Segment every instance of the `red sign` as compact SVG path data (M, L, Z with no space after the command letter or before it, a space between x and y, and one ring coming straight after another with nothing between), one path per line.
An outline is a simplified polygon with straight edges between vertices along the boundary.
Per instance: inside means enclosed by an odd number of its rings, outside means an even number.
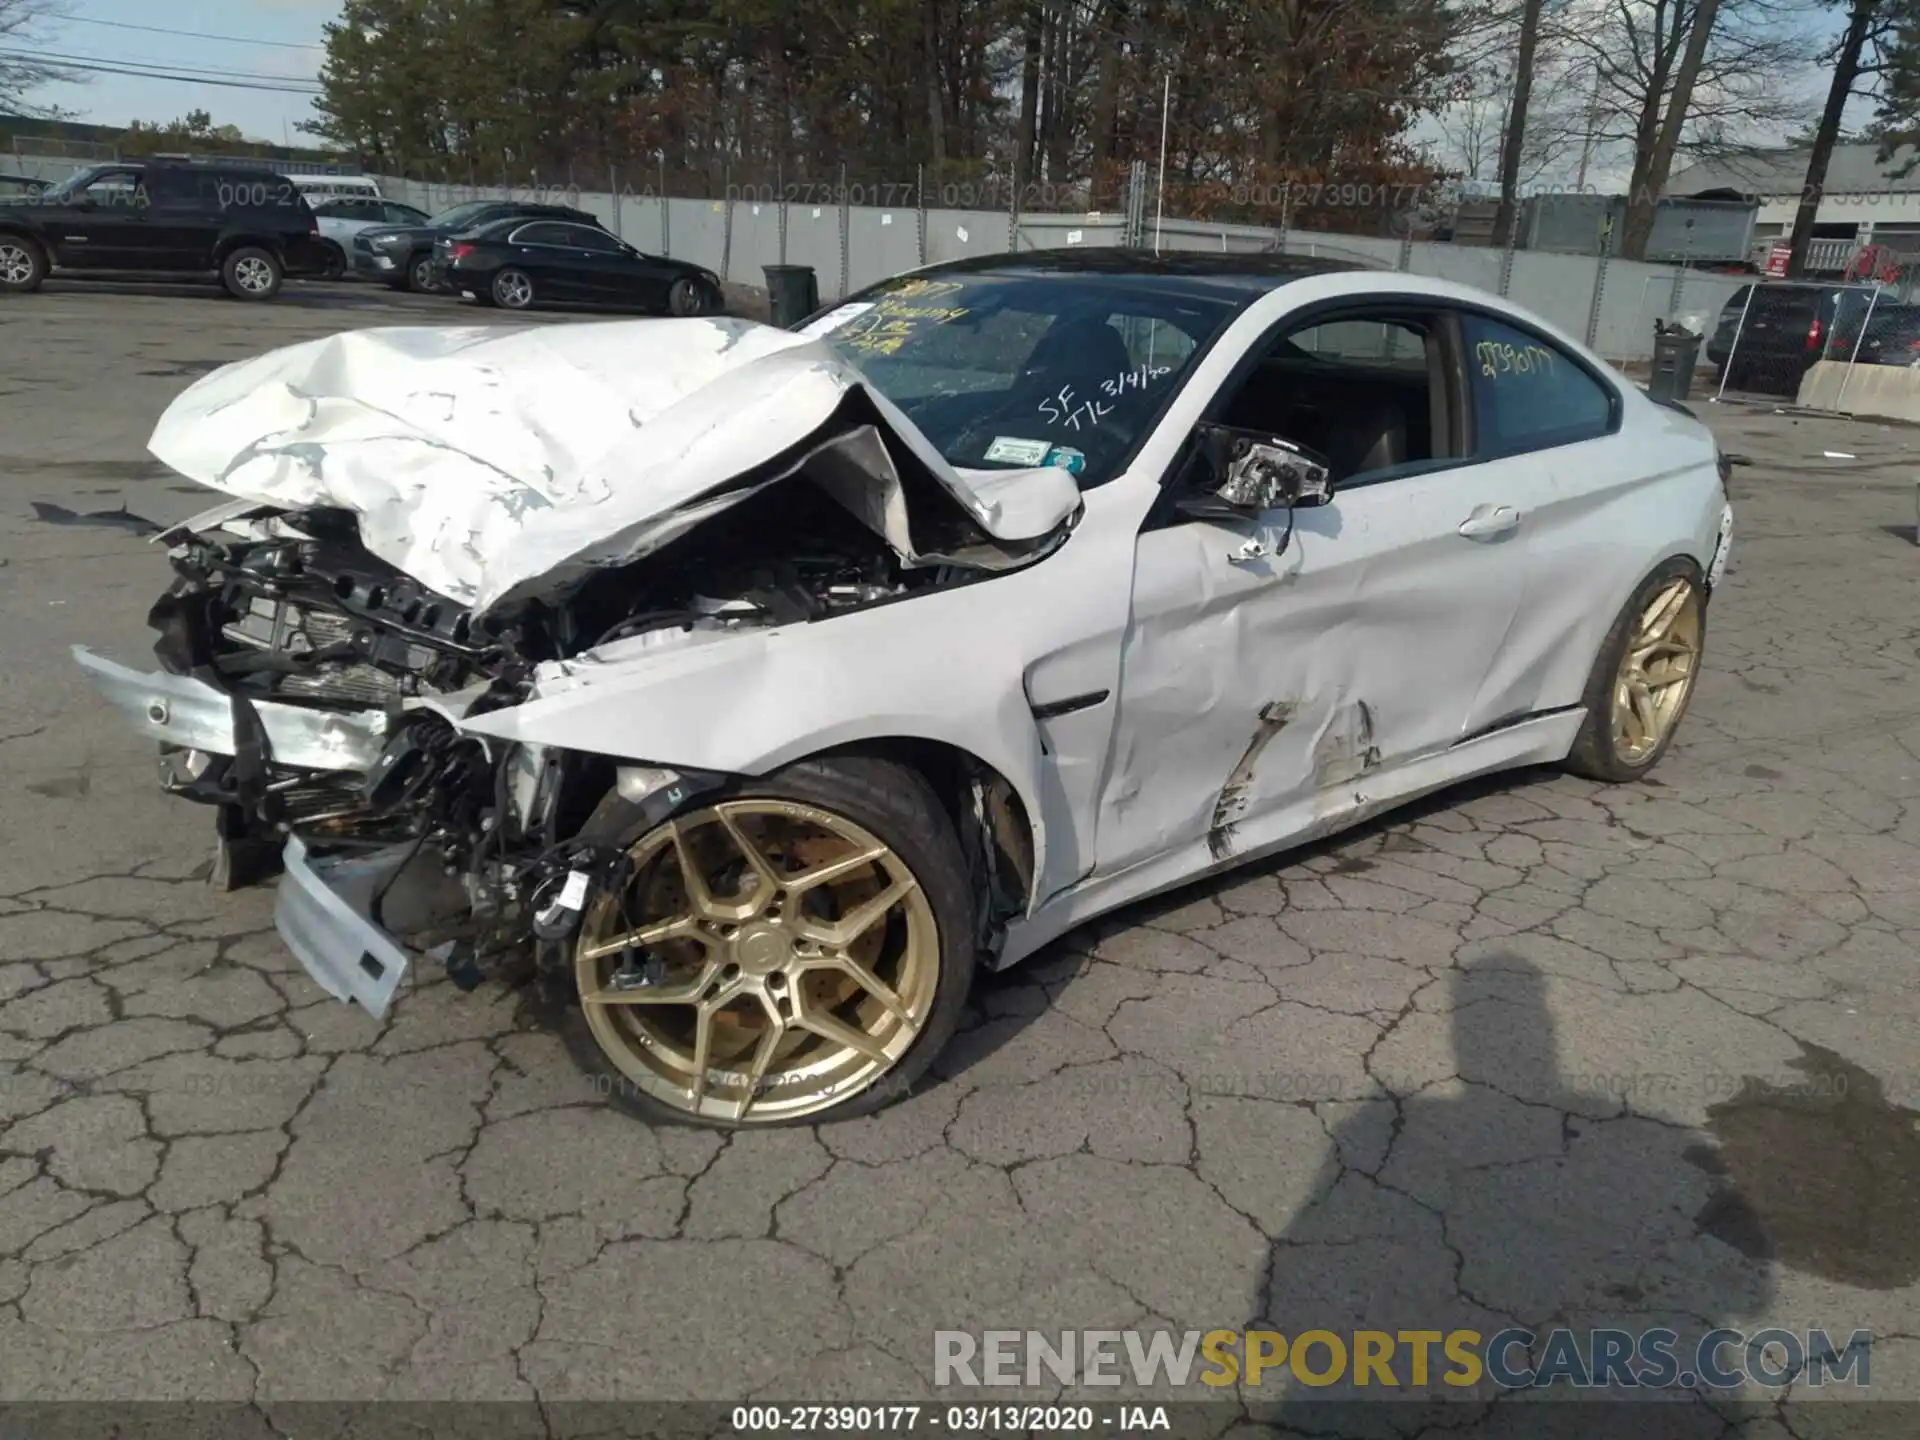
M1769 278L1783 278L1787 275L1791 249L1788 243L1776 243L1771 248L1766 262L1765 273Z

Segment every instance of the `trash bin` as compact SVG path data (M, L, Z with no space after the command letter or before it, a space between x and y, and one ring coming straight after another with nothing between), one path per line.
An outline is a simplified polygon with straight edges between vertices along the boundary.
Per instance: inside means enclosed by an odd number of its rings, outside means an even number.
M817 279L813 267L790 265L770 265L764 267L768 291L772 325L790 329L816 311L820 305Z
M1677 325L1668 325L1656 320L1656 336L1651 378L1647 388L1650 396L1657 400L1681 401L1688 398L1702 336Z

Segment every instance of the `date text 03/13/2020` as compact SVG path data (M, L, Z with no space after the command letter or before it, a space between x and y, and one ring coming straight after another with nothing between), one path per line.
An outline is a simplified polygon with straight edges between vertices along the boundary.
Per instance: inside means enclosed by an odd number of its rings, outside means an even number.
M997 1434L1042 1434L1082 1435L1172 1431L1173 1425L1166 1406L1149 1404L1079 1405L971 1404L949 1405L794 1405L738 1405L732 1412L732 1430L739 1434L835 1433L868 1435L925 1431L956 1435Z

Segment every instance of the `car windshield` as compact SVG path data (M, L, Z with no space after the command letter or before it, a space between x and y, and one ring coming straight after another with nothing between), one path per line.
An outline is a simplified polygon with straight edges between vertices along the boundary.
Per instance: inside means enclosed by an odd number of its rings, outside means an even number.
M1191 361L1240 309L1247 295L1166 283L1161 277L1033 272L899 277L863 292L813 320L801 332L822 338L908 416L950 464L968 469L1013 469L1052 464L1072 471L1084 489L1110 480L1161 413Z
M450 228L471 222L490 208L493 202L467 202L435 215L425 223L434 228Z

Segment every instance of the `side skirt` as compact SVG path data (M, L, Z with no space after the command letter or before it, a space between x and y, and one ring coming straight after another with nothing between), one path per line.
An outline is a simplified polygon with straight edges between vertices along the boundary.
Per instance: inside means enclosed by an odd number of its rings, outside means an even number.
M1281 810L1248 819L1237 826L1235 851L1215 860L1204 837L1118 874L1091 877L1011 926L993 968L1006 969L1078 925L1130 903L1161 894L1345 830L1403 804L1469 778L1527 765L1557 762L1567 756L1584 718L1584 710L1577 707L1528 718L1403 764L1393 770L1325 790Z

